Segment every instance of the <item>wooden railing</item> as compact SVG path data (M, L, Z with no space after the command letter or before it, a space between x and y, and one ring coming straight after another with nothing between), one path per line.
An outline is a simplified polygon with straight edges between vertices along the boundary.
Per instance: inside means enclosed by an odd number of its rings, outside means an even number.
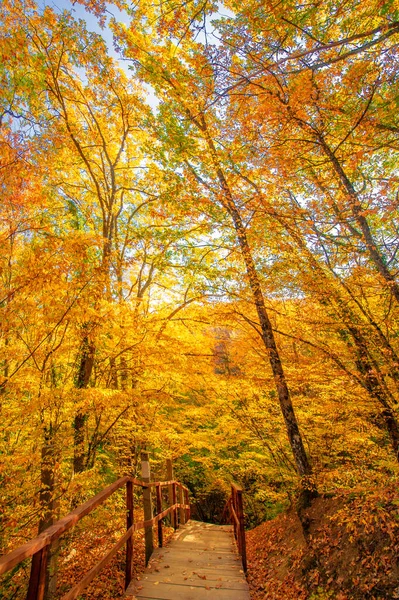
M244 573L248 572L247 571L246 540L245 535L243 500L243 492L241 488L235 484L231 484L231 495L227 501L224 515L228 510L230 517L230 519L234 527L234 534L237 545L238 551L241 556Z
M158 544L162 547L163 540L162 521L167 515L171 515L172 524L176 530L179 522L183 524L190 518L190 507L188 497L188 488L175 480L160 482L147 482L126 476L119 479L50 527L45 530L35 538L21 546L12 552L0 558L0 575L4 574L27 558L32 557L31 570L27 596L27 600L43 600L45 596L47 571L51 545L63 534L76 525L80 520L106 501L114 493L125 486L126 492L127 529L125 533L105 556L84 576L82 580L63 596L61 600L75 600L96 576L111 560L121 547L126 544L126 556L125 589L129 584L132 578L133 548L133 534L140 529L145 529L146 551L146 564L152 551L153 535L153 527L157 523ZM133 485L143 488L144 516L145 520L134 523ZM167 485L172 496L172 504L167 509L162 511L162 489ZM157 515L152 517L151 488L156 488ZM149 514L151 518L146 518Z

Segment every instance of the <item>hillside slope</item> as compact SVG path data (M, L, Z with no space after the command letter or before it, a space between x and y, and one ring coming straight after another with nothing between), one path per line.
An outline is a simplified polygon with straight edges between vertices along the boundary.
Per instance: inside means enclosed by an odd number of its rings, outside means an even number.
M393 486L382 490L374 490L370 493L343 491L333 497L319 497L307 511L311 522L309 539L307 544L303 535L298 517L292 508L272 521L268 521L247 533L249 571L248 576L253 600L311 600L332 598L338 600L378 600L399 598L399 493Z

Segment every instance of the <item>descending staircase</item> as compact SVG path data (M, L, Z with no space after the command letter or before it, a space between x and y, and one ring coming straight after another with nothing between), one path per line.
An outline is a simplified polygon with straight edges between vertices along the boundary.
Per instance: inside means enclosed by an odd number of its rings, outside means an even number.
M126 567L125 580L126 598L170 600L246 600L250 597L244 574L246 570L246 555L242 490L233 484L231 496L226 504L225 515L228 511L234 527L211 525L190 520L189 489L174 479L154 482L150 481L150 472L147 453L142 453L146 459L142 461L142 481L129 476L119 479L50 527L46 529L38 536L12 552L0 558L0 575L9 572L27 558L32 557L29 582L26 600L45 600L49 561L52 545L66 532L75 526L80 520L102 504L119 489L126 487L126 532L118 541L85 576L64 595L60 600L76 600L122 547L126 546ZM132 580L134 532L144 528L145 549L147 568L140 582ZM133 485L142 489L144 521L134 522L133 516ZM168 516L176 532L170 544L163 549L163 520ZM154 551L154 528L157 533L159 547ZM171 460L169 465L168 474L172 473ZM237 543L237 550L233 545L234 537ZM155 504L151 491L155 491ZM157 508L153 516L154 503Z
M249 590L239 555L234 545L233 528L229 526L220 526L191 520L176 532L167 547L155 549L145 573L139 581L132 581L126 591L126 600L249 600Z

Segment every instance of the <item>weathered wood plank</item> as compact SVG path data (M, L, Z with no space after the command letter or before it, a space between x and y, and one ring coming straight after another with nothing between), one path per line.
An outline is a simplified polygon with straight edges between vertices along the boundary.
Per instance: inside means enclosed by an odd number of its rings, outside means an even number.
M226 553L223 555L220 553L212 550L206 551L199 551L192 547L185 550L176 550L175 552L168 554L164 554L161 560L163 564L167 564L169 567L172 565L186 564L191 567L206 566L216 566L217 564L225 566L228 565L234 568L237 564L241 569L241 563L240 558L232 554L230 555ZM193 557L187 560L187 554L191 555Z
M152 588L146 587L144 592L139 592L135 597L140 600L249 600L249 596L248 591L244 590L218 589L214 587L204 588L184 585L184 586L169 584L171 585L163 585L153 586Z
M165 548L156 549L145 572L140 581L132 582L126 591L126 598L141 600L249 600L249 591L242 567L240 558L236 551L231 527L212 525L190 521L175 534L170 544Z
M216 587L226 589L236 589L243 590L247 589L247 583L242 580L242 575L236 576L228 571L216 572L208 570L202 569L201 570L183 573L181 571L170 570L166 573L155 573L143 576L138 584L143 586L143 582L161 583L180 585L188 585L198 587Z
M134 522L134 513L133 490L133 485L130 481L126 483L126 510L127 508L126 522L127 530L130 530ZM127 539L126 546L126 553L125 576L125 588L126 590L132 578L133 558L133 534Z

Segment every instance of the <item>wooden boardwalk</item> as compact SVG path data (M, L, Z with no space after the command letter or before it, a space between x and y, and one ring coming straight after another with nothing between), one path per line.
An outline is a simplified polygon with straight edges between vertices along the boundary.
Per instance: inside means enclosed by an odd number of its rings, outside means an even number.
M247 564L242 489L232 482L231 494L226 504L226 514L234 526L218 526L192 521L185 522L190 516L189 489L182 483L173 479L172 461L167 460L168 481L150 481L150 471L147 451L141 453L142 463L142 480L127 475L116 480L35 537L6 555L0 557L0 576L9 572L26 559L32 558L27 596L28 600L45 600L48 577L48 562L51 555L51 546L64 534L119 490L126 488L126 504L125 508L126 530L111 548L62 596L61 600L77 600L88 586L111 561L124 546L126 559L125 582L130 598L157 600L249 600L249 589L243 574ZM152 560L140 581L132 582L132 570L135 558L133 533L145 529L145 553ZM158 543L162 544L162 521L169 515L177 527L184 525L174 535L171 543L165 549L159 548L153 553L154 528L158 532ZM134 485L142 490L144 520L134 522ZM156 516L152 510L151 489L156 493ZM163 510L163 491L166 487L168 492L168 506ZM233 527L238 547L233 546Z
M166 547L156 549L140 581L132 581L126 592L126 599L149 600L250 600L249 589L242 568L241 559L236 550L231 526L218 526L190 520L175 533L171 541Z

